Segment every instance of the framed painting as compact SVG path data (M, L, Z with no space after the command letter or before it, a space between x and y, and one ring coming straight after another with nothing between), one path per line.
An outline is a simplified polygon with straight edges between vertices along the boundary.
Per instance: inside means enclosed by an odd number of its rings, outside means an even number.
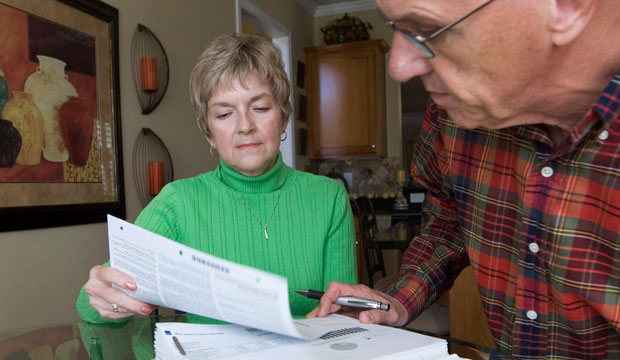
M0 231L39 228L105 221L108 213L124 219L125 210L120 129L118 35L118 9L97 0L0 0Z
M296 84L299 88L304 89L305 85L305 65L302 61L297 61L297 69L296 80Z
M298 145L298 149L297 154L303 156L307 155L307 141L308 137L307 130L303 128L299 128L298 133L298 142L297 140Z
M306 96L302 94L299 94L298 99L298 110L297 119L302 122L306 122L306 105L307 99L306 101Z

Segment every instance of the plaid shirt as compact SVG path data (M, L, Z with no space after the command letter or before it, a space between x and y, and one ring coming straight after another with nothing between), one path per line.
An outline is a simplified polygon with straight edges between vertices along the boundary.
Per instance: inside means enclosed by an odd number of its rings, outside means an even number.
M432 104L428 108L412 168L414 178L429 189L425 206L428 217L422 234L414 239L403 259L401 279L390 291L408 310L412 318L447 291L460 271L468 264L472 265L497 349L500 353L523 358L599 359L620 358L620 71L609 84L599 100L577 125L563 145L556 147L540 126L521 126L498 130L468 130L455 126L445 111Z

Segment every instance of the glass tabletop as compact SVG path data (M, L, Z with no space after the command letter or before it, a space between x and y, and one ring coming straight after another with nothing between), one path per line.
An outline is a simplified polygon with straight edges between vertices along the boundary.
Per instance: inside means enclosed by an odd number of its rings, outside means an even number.
M135 359L154 359L153 338L155 323L160 322L184 322L187 317L183 314L169 314L167 315L156 315L145 317L132 317L116 323L96 324L80 321L63 325L55 325L0 332L0 359L5 360L47 359L54 360L91 360L112 359L116 360ZM419 331L414 331L426 335L446 339L449 347L453 345L467 346L481 355L480 358L484 359L489 350L455 339Z
M384 230L378 232L367 240L365 244L365 248L392 249L396 249L404 252L408 247L413 238L420 233L420 224L419 219L400 222Z

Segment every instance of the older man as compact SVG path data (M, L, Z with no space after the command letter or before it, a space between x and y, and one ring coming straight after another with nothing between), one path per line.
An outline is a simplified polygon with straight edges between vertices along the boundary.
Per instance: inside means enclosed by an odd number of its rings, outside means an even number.
M377 0L388 25L395 31L390 58L390 75L400 82L419 75L434 102L428 108L412 169L415 179L429 188L425 209L430 216L421 235L414 239L403 261L400 280L385 294L360 286L331 283L317 308L308 316L322 316L342 309L333 303L341 295L363 296L392 304L389 312L377 310L349 313L364 322L403 326L449 289L461 269L471 263L499 355L527 358L620 358L620 1L609 0Z

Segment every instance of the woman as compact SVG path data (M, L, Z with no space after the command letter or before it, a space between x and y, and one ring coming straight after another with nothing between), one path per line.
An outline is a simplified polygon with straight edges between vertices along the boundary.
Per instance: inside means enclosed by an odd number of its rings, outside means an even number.
M184 244L216 256L288 277L290 309L293 317L302 317L316 306L316 302L294 293L298 289L324 289L332 279L354 284L356 280L353 221L347 195L343 187L331 179L297 171L282 163L279 145L286 128L291 108L289 100L290 88L279 51L273 44L258 36L231 35L217 38L200 57L191 74L190 83L191 99L198 116L198 125L209 143L211 154L219 153L221 163L214 171L170 183L161 192L142 212L136 220L137 225ZM77 302L78 311L83 320L96 323L140 314L149 315L153 307L112 288L111 284L131 290L136 289L136 283L129 277L107 266L94 266ZM189 315L189 322L214 322L195 315Z

